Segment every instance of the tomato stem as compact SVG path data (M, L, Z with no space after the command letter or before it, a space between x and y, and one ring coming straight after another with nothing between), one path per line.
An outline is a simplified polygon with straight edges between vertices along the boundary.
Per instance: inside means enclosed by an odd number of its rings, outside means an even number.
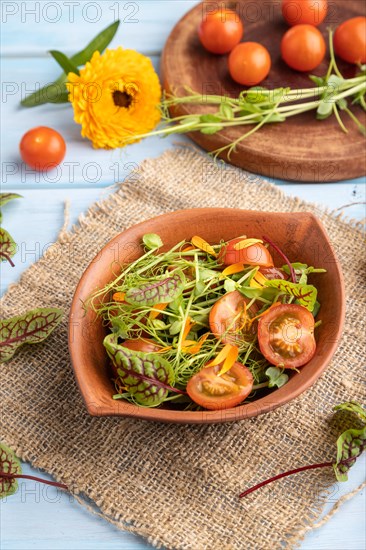
M0 478L12 479L16 479L19 478L32 480L45 484L57 487L66 490L68 490L68 486L64 484L57 482L49 481L35 476L23 474L14 474L1 471L0 472Z
M272 240L265 236L262 236L262 240L266 242L271 246L272 246L277 253L281 256L288 266L290 271L291 278L293 283L296 283L296 276L295 271L291 263L287 257L282 251Z

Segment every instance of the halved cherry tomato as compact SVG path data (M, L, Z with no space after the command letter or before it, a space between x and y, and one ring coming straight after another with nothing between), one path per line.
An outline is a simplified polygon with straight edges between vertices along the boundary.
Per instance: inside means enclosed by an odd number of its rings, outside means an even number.
M318 29L311 25L301 24L293 27L288 30L283 37L281 43L281 51L282 57L288 66L295 70L303 72L315 69L324 59L326 51L326 44L322 35Z
M217 338L221 338L223 343L228 343L239 346L241 342L248 340L252 340L256 333L256 322L250 324L250 319L256 315L258 308L254 303L247 312L246 309L246 304L250 301L238 291L233 291L226 294L215 303L210 312L209 319L210 330Z
M245 248L238 250L235 249L235 245L244 239L242 238L237 238L228 242L226 246L220 251L219 260L225 265L230 265L238 263L242 263L246 265L252 265L266 267L273 267L274 265L272 256L266 247L262 243L257 243Z
M336 54L342 59L352 64L362 63L366 63L366 17L360 16L348 20L341 24L336 30L334 36L334 46Z
M39 126L30 130L22 137L20 144L20 153L23 160L27 165L36 170L41 171L51 169L61 163L65 155L66 149L66 144L61 134L51 128Z
M229 55L228 64L230 75L235 82L245 86L255 86L264 80L269 74L271 66L271 58L267 49L261 44L254 42L246 42L236 45Z
M292 26L300 24L309 24L315 26L320 25L326 17L328 8L328 4L327 0L282 0L282 13L284 18L289 25Z
M283 270L281 268L271 267L260 267L259 272L263 274L266 278L270 280L275 279L280 279L285 280L289 279L289 275Z
M292 304L282 304L270 310L260 318L258 325L258 339L260 350L264 357L272 364L279 367L292 369L306 365L314 355L316 350L316 344L314 336L314 317L306 308L300 305Z
M253 378L249 369L240 363L236 362L228 372L220 376L217 375L222 365L204 368L191 378L188 383L186 389L189 396L193 401L206 409L213 410L227 409L235 406L239 404L249 395L252 390L253 384Z
M230 52L240 41L243 35L243 25L238 14L234 11L229 9L220 9L207 14L202 21L198 29L199 38L205 49L214 54L224 54Z

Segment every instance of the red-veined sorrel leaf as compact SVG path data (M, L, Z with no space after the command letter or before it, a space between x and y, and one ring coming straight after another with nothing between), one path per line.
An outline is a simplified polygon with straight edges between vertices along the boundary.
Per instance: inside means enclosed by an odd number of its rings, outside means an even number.
M186 281L184 275L181 271L177 271L170 276L153 282L145 283L139 286L131 288L126 292L126 301L131 304L137 306L141 305L152 306L161 303L168 303L176 299L182 292Z
M20 463L18 459L15 455L12 450L2 443L0 443L0 471L4 472L8 474L21 474L22 472ZM18 483L16 478L8 478L0 477L0 499L13 494L17 491Z
M348 481L348 470L352 467L356 460L366 448L366 426L362 429L350 429L342 433L337 442L337 456L336 463L333 464L334 471L338 481Z
M0 362L4 362L10 360L17 349L24 344L34 344L39 343L46 339L61 321L63 315L63 311L57 308L38 308L21 315L0 321Z
M115 334L108 334L103 341L108 354L117 370L123 384L134 397L137 402L142 405L152 407L160 405L165 399L170 391L181 392L172 387L175 381L174 372L169 362L157 353L145 353L131 350L118 343L117 338Z
M14 264L11 259L16 253L16 243L8 232L4 229L0 227L0 255L1 261L8 261L14 268Z
M334 408L335 411L346 411L351 412L357 415L360 420L365 424L366 424L366 410L358 403L354 401L349 401L351 402L346 402L336 406Z
M10 201L18 198L22 198L22 196L16 193L0 193L0 207L4 206L4 205Z
M265 281L265 286L270 287L274 287L287 294L294 297L298 302L301 305L307 308L311 312L313 311L317 296L317 290L314 286L305 284L293 283L292 282L278 279L274 279Z

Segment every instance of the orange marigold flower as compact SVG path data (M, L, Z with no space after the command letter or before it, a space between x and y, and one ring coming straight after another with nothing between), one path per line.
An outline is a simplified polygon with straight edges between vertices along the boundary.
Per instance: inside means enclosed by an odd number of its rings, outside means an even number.
M74 120L82 126L81 135L91 140L94 148L101 148L110 149L125 146L127 137L130 143L134 142L133 136L149 132L157 125L161 117L159 107L161 96L160 82L149 58L133 50L125 50L120 47L114 50L106 50L102 55L96 50L91 59L80 71L80 76L69 72L67 86L69 93L69 99L73 106L74 112Z

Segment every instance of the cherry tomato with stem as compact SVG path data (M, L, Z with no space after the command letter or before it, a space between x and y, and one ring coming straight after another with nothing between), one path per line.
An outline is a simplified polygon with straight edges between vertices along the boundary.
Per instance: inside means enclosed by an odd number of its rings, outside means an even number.
M326 44L322 35L318 29L311 25L302 24L294 26L287 31L283 37L281 43L281 53L283 59L289 67L298 71L305 72L315 69L324 59L326 52Z
M229 9L220 9L209 13L204 17L198 29L198 33L201 43L206 50L215 54L224 54L230 52L240 41L243 35L244 30L243 25L238 14L234 11Z
M247 307L249 300L238 291L233 291L227 293L214 304L209 315L209 323L211 332L224 343L228 343L239 346L244 341L251 341L255 337L256 331L256 322L252 323L251 320L256 314L259 308L253 303L248 310Z
M48 127L41 126L32 129L25 133L20 142L20 152L22 160L30 167L38 171L42 171L54 168L61 163L64 158L66 151L66 145L64 140L60 133L53 129Z
M233 80L242 85L249 86L255 86L264 80L269 74L271 66L271 58L267 49L261 44L254 42L245 42L237 45L230 53L228 61L229 72Z
M337 56L346 61L353 64L366 63L366 17L360 16L348 20L341 24L336 30L334 36L334 49Z
M290 26L301 24L307 24L317 26L323 22L327 14L328 8L328 4L327 0L282 0L282 13L285 20Z
M204 368L191 378L188 383L186 390L190 398L196 403L206 409L213 410L228 409L238 405L251 393L253 386L253 377L249 369L243 364L237 362L224 374L218 377L221 365Z
M314 336L314 318L311 312L301 305L293 304L283 304L271 309L259 319L258 326L258 339L260 350L264 357L272 364L278 367L290 369L294 369L302 366L309 362L314 355L316 350L316 344Z
M242 263L245 265L249 265L264 267L274 267L273 259L268 249L261 243L256 243L248 247L237 250L234 246L245 239L239 237L229 241L226 246L222 248L219 254L219 260L226 266L238 263Z

